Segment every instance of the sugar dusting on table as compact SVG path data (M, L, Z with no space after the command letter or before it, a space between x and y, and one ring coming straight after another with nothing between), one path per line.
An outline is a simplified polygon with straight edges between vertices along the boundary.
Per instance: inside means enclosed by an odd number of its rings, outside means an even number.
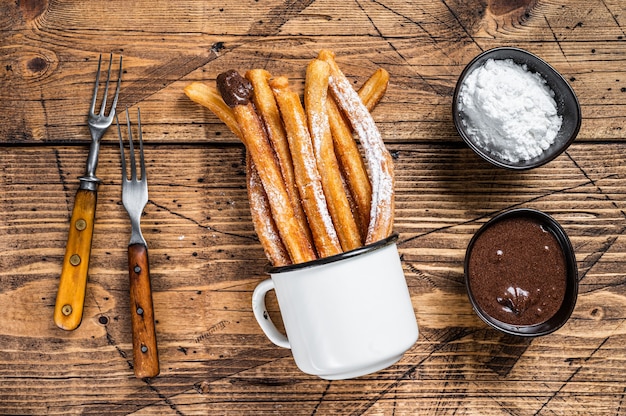
M558 115L554 94L541 75L530 71L526 65L517 64L511 59L488 59L483 65L473 70L464 81L459 94L459 109L462 114L462 122L466 128L468 135L475 140L478 145L496 156L514 163L525 160L529 160L542 154L554 141L561 127L562 117Z

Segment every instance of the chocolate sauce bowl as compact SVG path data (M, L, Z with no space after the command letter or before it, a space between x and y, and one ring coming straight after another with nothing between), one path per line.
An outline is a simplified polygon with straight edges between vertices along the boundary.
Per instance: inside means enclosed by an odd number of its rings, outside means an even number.
M500 213L485 224L474 235L467 248L464 265L466 289L473 309L483 321L494 328L511 335L531 337L549 334L562 327L571 315L576 304L578 289L578 275L574 250L566 233L557 221L547 214L534 209L520 208Z

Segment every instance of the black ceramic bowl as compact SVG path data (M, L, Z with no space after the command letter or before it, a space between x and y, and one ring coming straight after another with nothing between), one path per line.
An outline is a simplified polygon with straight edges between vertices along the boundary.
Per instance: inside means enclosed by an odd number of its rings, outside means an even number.
M540 336L554 332L566 323L573 311L576 303L578 291L578 275L574 250L566 233L557 221L547 214L537 210L525 208L519 208L500 213L482 226L473 237L468 246L466 253L464 267L466 287L469 299L475 312L485 323L507 334L528 337ZM477 292L479 287L477 274L484 272L478 267L490 267L484 262L471 261L475 244L486 231L503 221L521 218L530 220L541 225L542 231L548 232L554 237L564 256L563 260L565 279L563 299L559 306L555 303L556 310L553 315L546 315L546 320L539 320L535 323L522 324L508 323L494 317L495 313L490 314L487 310L492 311L502 305L498 303L485 304L485 296L480 296ZM548 268L549 264L542 263L529 268L535 267ZM549 292L545 291L541 295L544 299ZM504 235L504 239L511 239L511 235ZM529 253L532 249L528 245L525 245ZM502 280L505 286L511 282ZM490 291L488 299L493 299ZM509 279L509 275L501 279ZM527 286L528 292L532 291ZM508 273L498 274L502 276Z
M497 166L515 170L523 170L541 166L559 156L574 140L579 132L581 121L581 112L578 100L573 90L566 80L553 68L542 59L522 49L506 47L500 47L483 52L472 60L463 70L457 82L453 98L453 117L455 126L459 134L469 147L482 158ZM556 103L558 113L562 118L562 125L552 145L540 155L532 159L513 162L497 156L479 144L468 134L462 121L463 115L459 108L459 97L461 88L468 75L475 69L483 65L489 59L500 60L511 59L519 65L526 65L529 71L540 74L555 94L554 98Z

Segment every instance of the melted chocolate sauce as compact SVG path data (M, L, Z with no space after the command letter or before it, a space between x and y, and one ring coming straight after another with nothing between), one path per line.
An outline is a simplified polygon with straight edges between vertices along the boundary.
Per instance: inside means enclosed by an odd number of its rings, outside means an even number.
M542 323L554 316L560 308L565 296L567 272L566 260L561 245L548 226L534 218L519 217L505 219L498 221L478 235L470 252L468 271L469 287L477 304L485 313L502 322L514 325L532 325Z
M243 77L235 70L229 70L229 71L219 74L217 78L217 87L225 103L232 108L238 105L248 105L253 89L251 84L247 79Z

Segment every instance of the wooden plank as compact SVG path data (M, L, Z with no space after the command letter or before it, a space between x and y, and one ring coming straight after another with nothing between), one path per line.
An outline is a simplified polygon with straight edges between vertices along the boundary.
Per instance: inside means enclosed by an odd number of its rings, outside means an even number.
M103 413L126 414L144 409L171 414L202 412L252 414L291 411L295 414L318 412L350 414L411 413L417 407L443 413L460 405L490 415L512 406L523 412L546 411L572 413L583 404L597 413L614 409L622 393L624 356L619 352L626 336L622 320L626 306L624 287L623 194L621 182L626 174L624 145L576 144L550 165L528 172L507 172L491 167L462 146L391 145L398 171L397 229L401 235L399 247L421 332L420 340L397 366L357 380L330 383L298 372L288 351L271 345L255 324L249 303L252 289L262 277L266 261L252 230L244 187L242 147L168 146L150 144L146 148L151 197L142 221L151 253L154 299L162 374L149 384L133 379L125 250L130 228L120 200L118 149L105 146L100 163L101 184L84 322L76 332L64 332L55 327L51 319L71 203L87 152L77 147L28 147L5 149L0 153L3 171L0 241L5 251L0 255L3 314L0 326L0 414L18 407L31 414ZM547 211L561 222L575 245L581 275L581 294L572 320L554 335L531 341L508 338L488 329L473 313L463 289L462 264L466 244L480 225L499 210L523 205ZM277 315L278 306L272 301L271 313ZM24 171L41 173L24 177Z
M260 67L292 77L296 86L301 88L305 64L322 48L335 50L344 71L358 85L380 65L391 72L391 87L376 116L388 141L459 141L453 126L450 111L453 89L463 66L480 51L499 46L516 46L534 52L550 63L568 79L580 98L585 119L579 137L583 140L618 140L622 139L626 101L624 77L620 77L624 54L623 31L619 25L620 5L604 3L599 7L571 3L567 6L545 5L530 10L522 22L509 21L517 11L502 15L487 14L483 20L465 20L458 11L425 2L407 9L405 4L372 5L360 10L355 4L339 6L301 3L285 17L278 1L261 8L245 3L225 7L221 12L194 2L181 2L167 19L163 4L147 7L146 21L176 21L180 13L186 16L176 28L163 29L160 23L148 32L134 30L142 21L120 18L101 23L102 7L85 6L72 8L63 3L53 5L17 31L6 31L5 53L1 59L6 75L1 82L10 82L11 88L0 88L0 111L16 122L0 124L0 140L7 142L67 141L84 143L88 138L85 121L98 53L122 53L125 57L124 86L120 100L120 107L141 103L145 114L152 117L146 126L153 140L196 142L231 142L235 140L217 120L187 100L181 90L193 79L212 83L218 73L231 68L246 69ZM99 27L107 34L107 43L94 45L88 27ZM237 24L224 24L235 14L249 9L245 19L236 19ZM274 23L272 31L258 29L258 21ZM319 33L320 21L324 22L324 31ZM162 124L152 130L151 123ZM348 15L354 24L347 25Z

